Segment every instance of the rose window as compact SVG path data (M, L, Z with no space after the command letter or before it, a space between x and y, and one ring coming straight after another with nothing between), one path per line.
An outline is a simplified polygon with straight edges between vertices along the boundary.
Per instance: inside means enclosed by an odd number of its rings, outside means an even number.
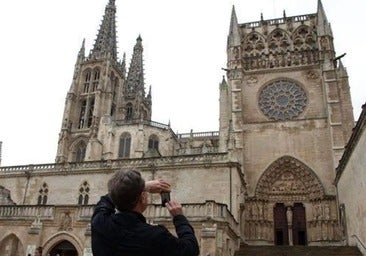
M259 100L259 106L262 112L269 118L275 120L290 120L300 115L304 110L307 104L307 97L305 91L301 87L294 83L289 81L280 80L270 84L264 87L260 93Z

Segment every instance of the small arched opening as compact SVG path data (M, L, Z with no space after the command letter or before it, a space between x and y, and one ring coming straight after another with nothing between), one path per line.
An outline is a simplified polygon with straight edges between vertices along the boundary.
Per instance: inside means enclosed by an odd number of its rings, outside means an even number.
M78 256L78 254L77 250L74 245L70 242L66 240L63 240L57 244L52 248L51 249L49 253L50 256Z

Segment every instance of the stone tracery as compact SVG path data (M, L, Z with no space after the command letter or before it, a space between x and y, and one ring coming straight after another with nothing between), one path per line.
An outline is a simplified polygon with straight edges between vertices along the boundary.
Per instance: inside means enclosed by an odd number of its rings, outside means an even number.
M324 189L319 179L310 168L295 158L289 156L285 156L280 158L270 165L259 180L255 192L257 198L268 198L275 201L280 200L285 201L289 196L294 200L304 201L305 200L313 200L324 196Z
M260 240L265 241L271 244L274 240L273 230L274 228L274 216L272 208L279 202L287 205L287 210L292 207L294 203L299 202L310 208L311 216L307 216L306 220L307 224L307 242L336 241L340 236L336 213L336 204L334 196L326 195L324 188L318 177L310 168L300 161L290 156L283 156L271 164L265 171L258 181L254 196L246 199L246 205L244 210L245 226L244 232L249 241L256 241Z

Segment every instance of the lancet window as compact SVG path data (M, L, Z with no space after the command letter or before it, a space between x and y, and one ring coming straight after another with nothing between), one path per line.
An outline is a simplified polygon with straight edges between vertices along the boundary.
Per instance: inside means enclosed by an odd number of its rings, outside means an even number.
M79 192L78 201L78 205L88 205L89 199L89 195L90 189L89 185L87 181L85 181L80 185Z
M86 149L86 145L84 141L81 141L77 144L75 153L76 153L75 161L78 162L83 162L85 159Z
M159 138L154 134L149 137L148 145L148 149L155 149L157 152L159 148Z
M45 205L47 204L48 194L49 191L47 183L43 183L39 191L38 199L37 204L38 205Z
M131 139L131 135L130 134L126 132L127 133L123 133L120 138L119 151L119 158L129 158L130 156Z

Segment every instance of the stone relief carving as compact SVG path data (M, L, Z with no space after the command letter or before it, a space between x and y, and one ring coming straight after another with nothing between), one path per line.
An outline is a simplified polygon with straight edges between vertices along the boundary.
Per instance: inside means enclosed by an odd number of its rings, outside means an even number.
M289 156L284 156L277 160L268 167L258 182L255 193L257 197L275 200L281 199L283 202L287 199L286 195L291 196L297 194L290 192L297 191L301 192L299 198L303 200L319 198L324 197L324 189L322 185L311 169L298 160ZM284 191L288 192L281 195L274 193L273 189L273 185L280 184L283 180L287 181L283 186ZM279 189L275 187L274 190ZM291 190L292 187L295 190Z
M59 230L60 231L71 231L72 229L72 217L70 216L70 212L65 212L61 219Z
M306 72L306 75L305 75L308 80L315 80L319 78L319 74L315 71L310 71Z
M228 71L228 78L231 80L237 79L241 79L242 77L242 73L240 69L232 69Z
M256 76L250 76L247 80L247 85L249 86L253 86L257 84L258 80Z
M245 219L244 226L244 232L248 240L262 240L270 242L274 242L274 219L272 207L274 202L287 202L288 206L295 202L304 202L306 207L310 207L310 214L306 216L307 228L307 242L335 241L339 240L344 229L340 229L337 218L335 197L325 195L323 186L310 168L298 160L289 156L285 156L280 158L270 165L259 180L254 197L248 198L245 203L244 214ZM286 213L287 222L291 224L294 212L287 208Z
M10 192L11 191L7 189L2 186L0 186L0 205L15 205L15 204L11 198Z

